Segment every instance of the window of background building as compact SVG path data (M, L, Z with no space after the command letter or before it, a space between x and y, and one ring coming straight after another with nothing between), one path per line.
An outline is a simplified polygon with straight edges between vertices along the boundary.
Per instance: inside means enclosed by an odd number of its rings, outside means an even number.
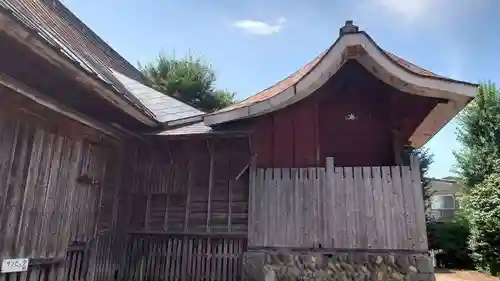
M434 195L432 198L432 203L431 208L437 210L455 209L455 199L453 195Z

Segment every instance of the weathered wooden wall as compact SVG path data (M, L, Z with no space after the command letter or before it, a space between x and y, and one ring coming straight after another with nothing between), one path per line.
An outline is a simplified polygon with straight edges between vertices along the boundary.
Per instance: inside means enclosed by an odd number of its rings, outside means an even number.
M135 232L209 232L246 232L247 228L248 198L248 172L237 178L250 162L249 142L248 137L235 138L178 140L158 144L154 147L138 149L127 149L124 172L123 187L123 207L122 217L128 221L127 230Z
M413 162L411 167L406 166L380 167L333 167L333 158L328 158L326 168L274 169L256 169L252 177L250 188L249 247L280 247L342 249L402 249L427 251L427 244L424 208L418 163Z
M149 144L111 139L88 127L84 126L36 104L19 95L2 88L0 94L0 249L0 258L29 257L32 265L27 273L0 274L0 278L15 279L46 278L53 279L68 278L77 280L88 275L80 271L88 264L91 268L90 280L107 280L113 277L123 260L127 233L134 232L140 234L156 232L169 233L243 233L247 232L248 198L248 167L250 161L250 143L248 137L183 140L167 141L151 138Z
M54 280L64 274L62 267L70 244L90 242L98 232L110 229L117 218L113 196L118 188L118 177L116 173L120 171L119 155L114 148L115 143L91 129L39 106L4 88L0 88L0 259L26 257L30 258L33 266L28 273L33 277L49 274L50 280ZM20 275L22 279L27 278L26 272ZM0 274L1 280L9 275ZM57 270L46 270L52 268Z

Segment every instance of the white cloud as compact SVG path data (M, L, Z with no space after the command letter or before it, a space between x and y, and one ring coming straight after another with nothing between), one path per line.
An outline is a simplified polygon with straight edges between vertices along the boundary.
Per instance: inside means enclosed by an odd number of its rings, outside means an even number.
M481 0L386 0L364 0L359 2L360 7L363 12L365 17L379 21L390 21L392 25L399 25L403 27L423 27L432 28L437 26L441 27L453 25L456 21L463 20L464 17L469 17L473 14L477 14L487 6L487 1ZM381 17L386 18L382 20Z
M430 0L375 0L375 4L384 9L391 14L395 15L400 18L408 22L412 22L417 21L424 20L436 5L436 1Z
M278 19L277 23L273 24L262 21L250 20L240 20L233 23L233 26L251 34L255 35L264 36L272 35L280 32L283 28L287 20L283 17Z

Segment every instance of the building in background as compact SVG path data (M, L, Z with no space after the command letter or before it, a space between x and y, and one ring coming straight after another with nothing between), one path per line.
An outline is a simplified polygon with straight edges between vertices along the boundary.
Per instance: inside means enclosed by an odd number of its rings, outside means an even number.
M448 221L453 219L459 210L459 206L457 198L459 193L461 189L455 179L451 177L447 177L442 179L431 179L430 189L432 193L430 215L438 221Z

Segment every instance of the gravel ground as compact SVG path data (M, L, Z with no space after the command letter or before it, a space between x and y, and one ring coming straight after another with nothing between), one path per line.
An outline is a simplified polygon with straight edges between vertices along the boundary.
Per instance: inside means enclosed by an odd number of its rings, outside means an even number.
M482 273L474 271L464 271L442 270L436 270L436 281L500 281L500 278L496 277L493 277Z

